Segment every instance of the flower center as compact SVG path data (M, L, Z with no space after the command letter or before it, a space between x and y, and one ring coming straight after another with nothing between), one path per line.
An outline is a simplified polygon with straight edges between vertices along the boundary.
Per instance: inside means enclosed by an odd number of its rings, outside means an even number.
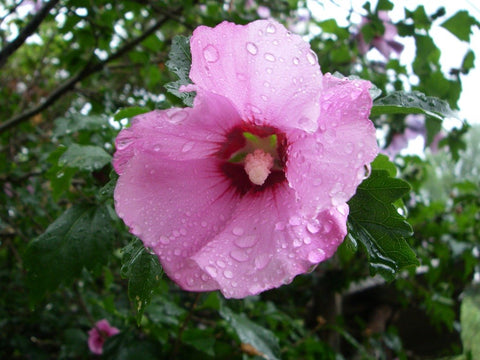
M244 126L233 128L226 136L226 141L222 145L217 155L223 160L220 169L226 177L230 179L232 185L242 196L249 192L255 192L262 191L284 181L285 179L284 167L286 162L286 151L287 143L285 135L274 128L270 127L245 124Z
M265 181L269 175L274 162L273 157L269 154L260 149L256 149L253 153L248 154L245 159L244 168L251 182L256 185L264 185Z

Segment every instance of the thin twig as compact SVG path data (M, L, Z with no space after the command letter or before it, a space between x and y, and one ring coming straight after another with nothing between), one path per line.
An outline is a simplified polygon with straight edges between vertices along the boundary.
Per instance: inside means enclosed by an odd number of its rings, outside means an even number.
M165 17L158 21L144 32L144 33L127 43L104 60L94 63L89 63L78 73L59 86L58 88L51 92L47 98L43 102L24 112L14 116L6 121L0 124L0 134L5 131L39 113L47 108L54 103L66 93L74 88L76 84L91 75L103 69L105 65L122 56L155 32L167 21L171 18ZM175 11L172 11L172 14L177 13L182 9L180 8Z
M7 44L0 52L0 69L4 66L10 56L24 43L27 38L35 32L40 25L43 20L49 13L52 8L57 4L59 0L51 0L45 4L26 26L13 41Z

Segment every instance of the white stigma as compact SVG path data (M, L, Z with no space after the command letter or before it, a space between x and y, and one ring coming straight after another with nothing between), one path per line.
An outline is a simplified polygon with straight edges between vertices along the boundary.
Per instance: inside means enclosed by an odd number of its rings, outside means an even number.
M251 182L256 185L263 185L270 173L271 168L273 167L274 161L273 157L269 154L260 149L256 149L253 153L248 154L245 159L244 168Z

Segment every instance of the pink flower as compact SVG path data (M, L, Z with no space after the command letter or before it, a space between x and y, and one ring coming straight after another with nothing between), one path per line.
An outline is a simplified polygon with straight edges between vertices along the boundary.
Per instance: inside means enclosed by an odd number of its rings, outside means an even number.
M117 139L113 165L120 176L114 194L117 213L142 241L157 254L168 276L184 289L192 291L220 290L226 297L240 298L289 283L296 275L307 272L320 262L332 256L346 235L347 203L365 176L365 166L373 160L378 152L374 126L368 118L372 103L368 81L340 79L328 74L322 75L316 56L301 37L290 33L276 21L259 20L244 26L224 22L213 28L201 26L195 30L191 39L192 64L190 77L196 85L187 88L198 91L192 108L177 108L152 112L135 117L130 128L121 131Z
M394 40L398 33L395 25L391 23L389 16L387 11L378 11L378 17L382 22L384 26L384 31L383 35L379 36L375 36L372 40L370 44L366 43L362 33L360 31L357 36L358 42L358 47L359 51L362 55L367 53L371 48L376 48L387 60L393 51L399 54L403 51L404 46L400 43ZM362 22L361 27L368 23L370 21L367 18L363 18Z
M118 328L111 326L105 318L95 323L95 327L92 328L88 333L89 336L88 341L88 345L91 352L98 355L102 354L103 348L104 343L107 338L117 334L120 332Z

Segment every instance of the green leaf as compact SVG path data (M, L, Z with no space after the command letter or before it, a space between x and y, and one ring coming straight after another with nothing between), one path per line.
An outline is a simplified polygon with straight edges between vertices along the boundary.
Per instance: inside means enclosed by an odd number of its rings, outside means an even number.
M90 115L88 116L77 114L75 114L68 117L60 117L55 120L55 126L53 132L53 137L58 137L71 134L82 130L91 131L100 130L108 125L108 118L104 116L94 116Z
M106 263L111 252L114 237L113 228L106 207L90 205L74 205L67 210L47 228L45 232L29 244L25 254L24 260L27 271L27 283L31 302L36 304L49 291L53 291L61 284L69 285L76 278L80 276L82 269L95 270Z
M279 359L280 357L280 349L278 340L272 332L260 326L248 319L245 315L241 314L239 315L232 312L232 310L225 306L222 306L220 310L220 314L233 328L236 332L242 343L252 345L258 352L262 353L264 358L272 360Z
M394 163L389 160L388 156L387 156L383 154L379 154L372 163L371 165L373 169L380 170L386 170L388 173L390 177L395 177L397 174L397 169Z
M191 346L198 350L203 352L208 355L214 357L215 355L214 351L215 339L215 335L212 329L201 329L193 328L191 329L186 329L182 335L182 342Z
M384 97L377 99L374 103L371 112L371 116L377 116L383 114L423 114L442 120L447 117L457 117L456 113L452 110L446 101L433 97L427 96L421 92L415 91L410 93L406 93L401 91L395 91Z
M376 11L384 10L388 11L393 9L394 5L393 3L388 0L379 0L376 7Z
M446 29L454 35L460 40L465 41L470 41L470 36L472 33L472 26L476 25L479 26L479 22L474 18L465 10L461 10L456 13L440 25Z
M138 115L149 112L152 110L150 109L145 107L141 107L135 106L134 107L130 107L124 108L119 110L115 113L114 118L115 121L119 121L126 118L131 118Z
M58 201L61 195L68 191L70 187L72 178L78 169L64 167L58 165L58 161L67 148L62 146L56 149L48 155L47 161L53 165L47 170L46 177L49 181L53 199L56 201Z
M165 87L167 91L182 99L187 106L192 106L195 95L193 92L180 92L179 89L181 85L187 85L192 83L189 77L189 75L192 59L190 49L190 39L187 37L178 35L173 38L171 49L169 55L169 59L166 63L166 65L170 71L174 72L179 78L179 80L166 84Z
M388 171L373 169L371 175L359 186L355 195L349 202L350 212L348 219L349 235L358 242L362 244L368 254L371 275L378 273L388 280L393 280L397 272L405 268L418 265L415 254L408 244L406 238L412 236L412 229L403 216L399 214L393 203L409 192L410 186L403 180L390 177Z
M135 308L137 313L137 322L139 325L146 306L150 303L154 290L158 286L160 278L162 274L162 269L159 263L157 256L150 254L139 240L134 240L123 249L121 276L128 279L128 295L131 302L135 304Z
M469 71L475 67L475 53L471 50L469 50L465 56L462 63L461 70L463 74L468 74Z
M112 157L102 148L98 146L73 144L68 147L68 148L61 156L58 163L61 166L65 166L90 171L101 169L110 162Z

